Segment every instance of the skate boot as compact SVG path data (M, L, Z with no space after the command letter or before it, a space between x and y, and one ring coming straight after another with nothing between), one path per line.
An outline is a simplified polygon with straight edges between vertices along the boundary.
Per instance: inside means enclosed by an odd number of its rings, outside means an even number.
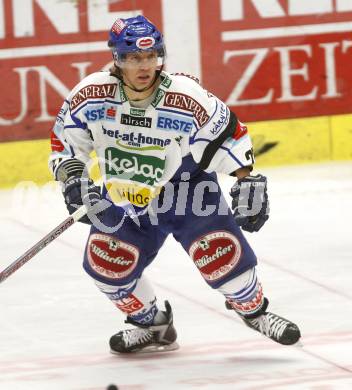
M171 306L168 301L165 301L165 305L166 311L163 312L166 318L165 323L160 325L142 325L134 321L128 317L125 323L129 323L137 327L137 328L125 330L119 332L110 338L110 344L111 352L115 354L122 353L138 353L171 351L179 348L178 344L175 341L177 337L176 331L173 325L173 318Z
M259 312L249 315L242 315L238 313L246 325L273 340L283 345L292 345L298 342L301 336L300 331L297 325L282 317L270 312L266 311L269 302L267 298L264 298L264 303ZM225 301L226 308L230 310L235 310L229 301Z

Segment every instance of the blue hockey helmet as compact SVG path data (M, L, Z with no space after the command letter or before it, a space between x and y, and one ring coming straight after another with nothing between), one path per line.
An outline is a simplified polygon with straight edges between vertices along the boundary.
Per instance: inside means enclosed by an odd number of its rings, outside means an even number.
M162 34L160 32L148 19L141 15L125 19L117 19L113 25L109 33L109 38L108 45L112 51L113 57L115 61L119 61L123 60L127 53L142 51L156 50L158 54L158 57L165 57L165 48Z

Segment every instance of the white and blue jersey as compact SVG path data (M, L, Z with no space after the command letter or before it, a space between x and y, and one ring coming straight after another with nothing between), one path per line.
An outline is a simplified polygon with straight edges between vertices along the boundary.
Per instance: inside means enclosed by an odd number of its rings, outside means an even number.
M53 151L50 160L50 165L55 176L59 165L65 160L75 158L88 165L91 158L91 152L95 150L104 183L114 204L123 206L129 202L138 207L145 207L180 167L185 156L191 155L196 163L206 172L219 172L230 174L239 168L253 164L252 147L246 126L242 125L223 102L205 90L195 81L189 77L162 72L160 82L148 107L144 109L133 107L125 95L121 81L108 72L96 72L87 77L76 86L65 101L55 123L52 138Z
M121 81L108 72L99 72L89 76L76 86L66 100L57 118L52 135L52 151L50 165L56 178L59 166L66 160L75 159L87 165L91 160L91 152L95 150L104 186L103 196L114 203L102 217L102 225L111 228L108 232L96 225L91 227L84 258L84 269L97 281L111 285L124 286L140 278L145 267L153 261L168 234L172 234L187 252L207 283L216 288L256 265L256 257L236 223L223 197L216 178L216 172L230 174L242 167L252 165L253 161L251 140L246 129L222 101L205 90L196 82L189 77L162 72L160 81L147 107L143 108L132 106L124 92ZM150 211L156 205L159 211L155 222L153 213L140 215L137 224L134 218L126 218L125 211L131 204L135 207ZM169 181L174 187L170 194L166 188ZM163 202L170 206L161 212Z

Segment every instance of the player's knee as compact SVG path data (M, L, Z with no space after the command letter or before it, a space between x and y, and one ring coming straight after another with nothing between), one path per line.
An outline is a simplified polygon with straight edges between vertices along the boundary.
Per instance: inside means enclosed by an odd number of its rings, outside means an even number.
M139 261L140 255L140 251L136 246L107 234L99 233L95 233L90 235L87 245L84 262L84 268L92 278L108 285L123 285L136 278L138 273L141 273Z
M241 242L235 235L228 231L218 230L220 231L214 231L199 237L191 244L189 251L189 255L205 280L212 288L217 288L228 280L234 277L243 265L243 250Z

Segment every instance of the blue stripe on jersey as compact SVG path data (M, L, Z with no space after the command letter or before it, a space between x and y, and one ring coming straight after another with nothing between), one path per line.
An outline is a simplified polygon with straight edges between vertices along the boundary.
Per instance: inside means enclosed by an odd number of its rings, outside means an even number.
M200 129L202 129L198 127L196 122L193 120L193 125L196 129L195 135L198 131L199 132Z
M186 114L186 113L175 110L159 108L155 108L155 110L168 112L177 114L193 118L193 114Z
M196 130L194 134L191 136L190 137L190 144L194 143L193 141L195 137L200 130L200 127L199 129L195 121L193 119L193 126L194 126Z
M73 147L70 145L69 145L71 153L71 156L74 157L75 157L75 153Z
M77 127L84 130L87 128L87 124L86 123L82 123L82 121L78 119L75 115L70 112L70 116L73 122L75 123L76 127ZM75 127L74 125L73 127ZM66 129L66 126L65 127Z
M189 143L192 144L194 144L198 142L205 142L209 143L212 142L208 139L204 138L199 138L196 140L195 141L193 136L192 140L191 138Z
M90 104L103 104L107 101L103 100L99 100L95 101L89 101L85 103L81 106L78 107L75 111L71 111L71 117L74 114L78 113L79 111L85 107ZM114 104L116 103L115 101Z
M228 153L231 157L233 159L237 162L240 167L242 167L244 166L235 156L231 151L231 149L229 149L223 146L220 146L219 148L224 150L228 152ZM209 143L212 142L208 139L203 138L199 138L196 140L194 140L194 137L191 137L189 142L191 145L196 143L199 142L205 142Z
M220 149L222 149L228 152L228 153L231 157L231 158L235 160L240 167L244 167L244 166L235 156L231 151L231 150L223 146L220 146Z
M72 120L78 128L85 130L87 129L87 125L86 123L82 123L82 121L81 121L77 118L71 114L71 118Z
M108 99L106 100L105 101L105 102L113 104L122 105L123 103L122 102L114 101Z
M83 127L79 125L68 125L63 128L65 129L73 128L77 128L81 129L86 130L86 127Z

